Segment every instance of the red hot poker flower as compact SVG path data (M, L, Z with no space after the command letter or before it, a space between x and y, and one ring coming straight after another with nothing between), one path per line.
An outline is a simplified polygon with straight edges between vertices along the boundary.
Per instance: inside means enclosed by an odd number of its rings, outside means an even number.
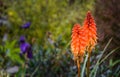
M80 59L81 63L85 52L85 50L87 43L87 38L86 40L87 36L86 38L84 31L80 26L79 24L75 24L72 30L72 35L71 48L72 52L74 56L75 61L76 59Z
M97 31L96 26L94 19L89 11L88 11L86 19L85 19L83 28L88 40L87 43L88 41L87 46L87 51L91 52L92 48L93 49L97 42L97 34L96 29Z

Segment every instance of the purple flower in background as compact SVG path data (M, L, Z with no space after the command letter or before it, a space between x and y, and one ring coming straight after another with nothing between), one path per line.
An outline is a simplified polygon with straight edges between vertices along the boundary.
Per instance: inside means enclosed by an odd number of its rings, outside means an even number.
M21 36L20 39L20 51L21 49L20 55L25 54L27 54L27 57L31 59L33 57L31 45L25 41L25 37L23 36Z
M20 38L20 43L25 42L25 38L26 37L22 36Z
M21 26L23 29L26 29L30 27L31 23L32 22L28 22L24 24Z

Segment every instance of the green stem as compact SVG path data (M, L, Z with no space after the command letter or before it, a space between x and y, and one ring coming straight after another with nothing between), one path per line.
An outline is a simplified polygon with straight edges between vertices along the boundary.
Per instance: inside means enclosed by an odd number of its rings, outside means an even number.
M81 73L81 77L84 77L84 74L87 62L88 58L88 53L85 58L84 62Z
M90 60L91 52L89 50L88 54L88 58L87 65L87 77L89 77L90 71Z
M78 73L78 77L80 77L80 62L78 58L77 63Z

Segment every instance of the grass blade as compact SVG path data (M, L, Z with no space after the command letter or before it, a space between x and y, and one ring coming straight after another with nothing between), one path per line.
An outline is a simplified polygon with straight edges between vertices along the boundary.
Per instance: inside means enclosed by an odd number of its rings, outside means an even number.
M106 59L114 52L119 48L115 48L117 49L112 50L109 54L104 57L106 58L103 58L100 62L100 64Z
M84 74L86 65L88 58L88 53L85 58L85 59L82 69L81 73L81 77L84 77Z
M94 77L96 76L97 71L99 64L100 61L104 53L111 42L112 41L112 37L108 42L104 49L103 50L101 55L97 62L90 75L90 77ZM93 72L95 74L92 76Z

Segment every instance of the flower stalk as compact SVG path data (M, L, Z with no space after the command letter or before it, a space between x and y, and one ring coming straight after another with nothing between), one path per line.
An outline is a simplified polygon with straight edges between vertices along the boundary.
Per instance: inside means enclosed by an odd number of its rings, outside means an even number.
M87 67L87 77L89 77L90 71L90 62L91 52L88 52L88 56Z
M77 59L77 63L78 73L78 77L82 76L80 74L81 71L80 70L80 63L79 59Z

